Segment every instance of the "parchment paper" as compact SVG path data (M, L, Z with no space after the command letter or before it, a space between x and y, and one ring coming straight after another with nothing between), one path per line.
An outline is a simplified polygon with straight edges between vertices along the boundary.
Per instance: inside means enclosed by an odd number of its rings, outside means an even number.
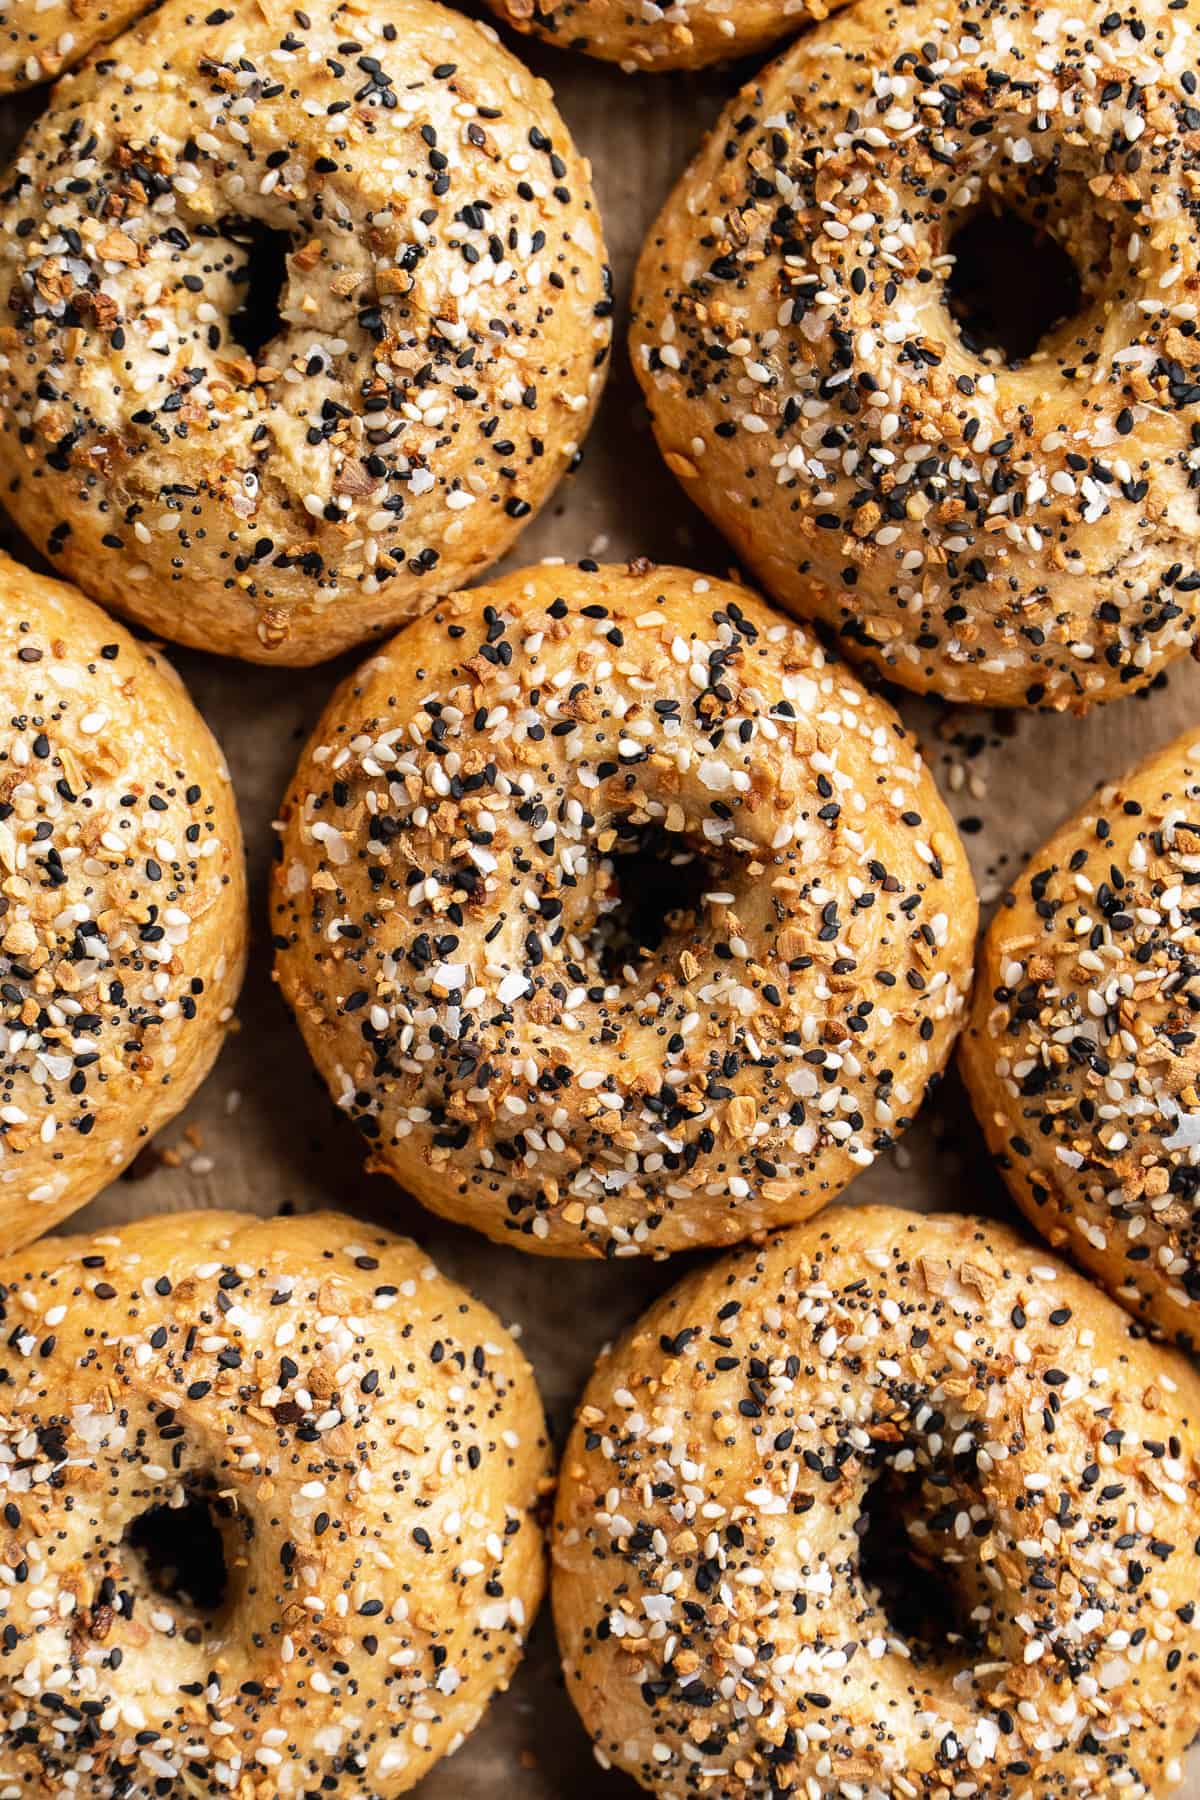
M236 1032L194 1103L101 1198L63 1227L82 1230L170 1210L222 1205L269 1213L334 1206L408 1233L519 1330L537 1373L556 1442L561 1443L574 1403L599 1349L695 1259L597 1266L548 1261L499 1247L429 1215L388 1180L361 1173L361 1138L332 1107L272 981L265 880L275 844L272 821L302 744L332 688L356 658L308 671L268 670L179 650L173 657L225 749L233 772L248 846L254 918L251 964ZM593 166L618 297L613 371L579 471L565 483L501 568L549 557L622 560L635 553L720 574L733 568L729 552L680 492L657 456L625 351L625 312L632 266L645 231L709 124L754 65L695 75L626 76L598 61L512 39L512 48L553 84L562 114ZM976 712L890 695L917 733L964 834L987 915L1009 877L1090 790L1200 718L1200 667L1185 660L1152 690L1077 718ZM420 1784L418 1800L636 1800L633 1781L598 1770L559 1673L547 1606L520 1674L469 1742ZM857 1178L848 1197L926 1208L1012 1214L953 1072L899 1147ZM5 162L38 106L38 95L0 101L0 161ZM1200 1800L1200 1749L1191 1756L1180 1800ZM34 556L0 520L0 540L27 562Z

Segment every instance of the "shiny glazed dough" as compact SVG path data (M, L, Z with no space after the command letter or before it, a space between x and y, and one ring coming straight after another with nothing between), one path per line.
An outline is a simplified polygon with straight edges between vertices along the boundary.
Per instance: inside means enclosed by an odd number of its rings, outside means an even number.
M596 1366L563 1459L552 1548L554 1612L568 1687L603 1762L624 1769L661 1800L772 1800L778 1794L854 1792L890 1800L947 1795L1160 1794L1182 1779L1182 1755L1200 1723L1196 1605L1200 1516L1200 1380L1181 1355L1147 1343L1122 1310L1064 1265L1001 1226L968 1218L838 1206L812 1222L694 1272L659 1301Z
M182 1109L211 1067L230 1023L245 964L248 918L241 831L224 757L172 668L76 591L0 556L0 1252L47 1231L113 1181L150 1137Z
M344 4L308 15L239 0L203 13L172 0L56 89L0 188L0 469L7 508L48 557L97 599L171 639L256 661L311 664L393 626L500 557L573 460L602 387L611 329L608 267L587 164L576 152L549 94L485 27L428 0L391 0L375 15Z
M473 1729L492 1694L507 1686L543 1592L544 1542L534 1512L548 1485L544 1420L530 1369L497 1317L436 1270L416 1245L332 1212L272 1221L224 1211L147 1219L96 1238L46 1239L1 1262L0 1553L16 1579L0 1585L0 1777L6 1793L97 1800L178 1790L195 1800L336 1795L338 1800L394 1800ZM208 1568L190 1552L206 1536Z
M964 1013L977 908L965 853L929 774L898 718L812 637L739 586L641 562L627 568L541 566L455 597L411 625L339 688L313 734L286 800L272 902L278 977L334 1098L363 1133L371 1161L436 1210L517 1247L555 1255L638 1255L727 1242L813 1212L896 1139L941 1071Z
M1194 117L1196 5L1154 0L1121 12L1091 2L1076 9L980 0L954 7L862 0L802 37L731 102L647 235L635 283L632 351L661 449L675 474L777 600L836 629L849 653L869 658L901 684L959 701L1072 708L1142 684L1192 643L1199 586L1194 417L1200 389L1194 296L1198 262L1193 192L1200 166ZM962 226L996 237L992 213L1024 218L1031 243L981 271L986 303L1005 316L1044 280L1049 252L1034 245L1041 231L1075 266L1081 297L1015 366L970 344L949 308L948 284Z

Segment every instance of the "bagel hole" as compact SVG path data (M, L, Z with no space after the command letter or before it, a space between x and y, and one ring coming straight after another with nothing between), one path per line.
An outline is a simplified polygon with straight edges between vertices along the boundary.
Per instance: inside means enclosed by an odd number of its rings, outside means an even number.
M258 222L238 219L224 224L223 233L246 252L246 261L232 276L234 283L242 288L241 302L230 319L230 328L239 346L258 363L265 348L285 327L281 311L281 297L288 278L287 259L293 244L290 233L273 230Z
M977 1644L978 1632L967 1614L963 1593L955 1579L954 1565L936 1556L936 1545L954 1546L949 1533L930 1532L930 1551L918 1551L910 1534L914 1494L913 1480L886 1468L869 1483L855 1528L859 1538L858 1560L860 1581L875 1591L893 1633L905 1640L916 1656L962 1659Z
M955 260L946 285L946 299L966 348L982 358L1016 364L1028 359L1055 327L1078 313L1083 305L1083 283L1073 260L1045 227L1036 225L1013 210L980 211L967 218L950 240L949 251Z
M726 888L718 861L696 850L685 838L656 826L646 829L619 822L617 842L609 853L612 882L593 933L593 946L606 980L619 980L625 967L656 951L671 934L684 929L703 907L705 893Z
M189 1493L183 1506L158 1505L148 1509L129 1525L125 1539L126 1548L151 1591L196 1616L195 1623L218 1612L225 1602L230 1581L216 1498L196 1490Z

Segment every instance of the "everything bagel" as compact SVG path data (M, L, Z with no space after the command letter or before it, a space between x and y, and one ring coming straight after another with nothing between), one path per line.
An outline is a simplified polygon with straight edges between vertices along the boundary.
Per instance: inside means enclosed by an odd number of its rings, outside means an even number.
M52 1228L117 1177L152 1136L182 1109L207 1073L228 1031L245 964L248 923L241 831L225 759L173 669L73 589L0 557L0 1254Z
M0 95L54 78L64 69L74 65L96 45L110 39L146 10L147 0L0 0Z
M665 6L654 0L488 0L494 11L515 30L534 34L560 46L618 63L626 70L648 72L700 67L723 60L754 54L817 19L825 18L847 0L669 0Z
M977 902L964 852L932 780L899 720L811 637L740 587L671 568L533 568L451 599L410 626L340 687L315 730L286 800L272 902L278 977L334 1098L364 1133L372 1161L434 1209L519 1247L556 1255L637 1255L726 1242L815 1211L902 1132L941 1070L961 1020L973 949Z
M753 1800L850 1793L900 1800L956 1794L1010 1800L1022 1795L1157 1795L1182 1779L1182 1755L1200 1723L1200 1632L1196 1613L1200 1516L1200 1381L1182 1356L1147 1343L1122 1310L1045 1252L989 1222L845 1207L687 1277L602 1358L584 1395L562 1467L553 1543L553 1601L567 1681L603 1763L624 1769L661 1800Z
M331 1213L277 1221L215 1211L146 1220L98 1238L45 1239L0 1264L0 1555L0 1794L101 1800L177 1792L194 1798L394 1800L467 1735L515 1668L542 1592L544 1545L534 1510L547 1486L544 1420L530 1370L497 1317L441 1276L414 1244Z
M823 621L900 683L960 701L1069 708L1141 685L1191 644L1196 622L1200 397L1196 288L1200 273L1194 192L1200 169L1196 4L1156 0L1114 8L1103 0L1063 8L985 0L953 7L864 0L801 38L730 104L647 236L636 280L631 345L666 461L777 600ZM1008 356L956 313L974 253L983 259L977 302L1019 317L1053 264L1071 291Z
M388 627L500 556L571 463L601 389L610 333L609 279L590 180L548 93L483 27L428 0L391 0L374 16L346 4L306 15L239 1L209 11L172 0L59 87L26 138L0 192L0 293L9 312L0 337L0 468L5 504L28 535L93 597L177 641L258 661L311 664Z
M1200 731L1192 730L1100 789L1032 857L998 909L981 947L978 979L960 1064L977 1116L1014 1197L1033 1225L1148 1322L1194 1347L1200 1343L1200 1102L1194 1018L1200 1007L1200 918L1192 901L1200 871Z

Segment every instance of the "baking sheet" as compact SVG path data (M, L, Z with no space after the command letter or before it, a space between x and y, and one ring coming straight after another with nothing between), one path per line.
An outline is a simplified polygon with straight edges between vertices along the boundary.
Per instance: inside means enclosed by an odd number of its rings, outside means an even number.
M194 1102L70 1228L91 1229L149 1214L202 1206L231 1206L264 1213L334 1206L411 1234L451 1276L473 1288L519 1331L536 1370L557 1443L563 1440L573 1403L601 1346L693 1261L575 1265L520 1255L432 1217L385 1178L362 1173L360 1137L330 1103L272 981L265 881L275 842L271 823L304 740L333 686L355 658L307 671L266 670L179 650L173 657L225 749L234 776L247 842L254 914L251 962L235 1033ZM618 311L612 376L582 462L500 568L548 557L622 559L636 554L721 574L732 568L728 552L680 491L657 456L624 348L626 302L634 259L652 218L707 127L749 68L686 76L627 77L608 65L515 39L514 50L551 82L568 125L592 163L616 284ZM1009 876L1094 786L1200 719L1200 666L1184 661L1150 691L1079 718L977 712L891 695L914 730L964 833L987 915ZM641 1791L626 1777L600 1771L563 1688L546 1609L521 1672L468 1743L419 1785L420 1800L632 1800ZM1010 1213L953 1073L900 1145L854 1181L852 1198L923 1207ZM36 95L0 101L0 160L5 160L39 104ZM1180 1800L1200 1800L1200 1757L1193 1751ZM0 540L28 561L32 554L0 523Z

